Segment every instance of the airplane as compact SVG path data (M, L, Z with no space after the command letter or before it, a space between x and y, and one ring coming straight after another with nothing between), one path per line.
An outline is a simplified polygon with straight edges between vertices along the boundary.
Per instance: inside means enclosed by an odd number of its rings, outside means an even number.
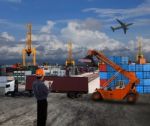
M116 18L117 22L121 25L117 27L112 27L111 25L111 28L113 32L118 29L121 29L122 28L124 32L125 35L126 33L126 32L129 28L127 27L133 24L134 23L127 23L129 24L124 23L118 19L117 20Z

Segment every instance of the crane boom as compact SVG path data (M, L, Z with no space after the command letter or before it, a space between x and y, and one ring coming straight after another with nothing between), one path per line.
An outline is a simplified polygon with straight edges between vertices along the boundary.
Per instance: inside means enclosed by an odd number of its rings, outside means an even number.
M90 57L96 56L97 58L97 59L101 60L112 67L113 68L118 72L122 74L129 79L130 83L133 83L138 84L139 82L139 80L136 76L134 72L129 72L121 68L121 67L110 60L102 53L95 50L89 50L88 52L88 56L92 56ZM108 80L109 83L115 79L115 77L111 77L113 78L110 78L109 82Z

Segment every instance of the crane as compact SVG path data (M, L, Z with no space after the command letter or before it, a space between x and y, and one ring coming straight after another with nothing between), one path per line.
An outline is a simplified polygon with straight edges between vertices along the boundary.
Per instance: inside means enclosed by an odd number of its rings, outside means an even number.
M26 53L28 57L29 56L32 54L33 56L33 64L35 67L36 63L36 49L34 48L32 48L32 37L31 39L32 33L32 24L27 24L27 29L28 29L26 41L26 46L22 51L23 67L24 66L26 66L26 60L25 62L26 58Z
M102 53L95 50L89 50L87 55L86 58L91 59L95 56L98 60L101 60L112 67L114 69L118 72L113 76L106 82L105 87L99 89L95 89L97 90L92 94L92 99L95 100L103 99L114 100L122 100L126 98L129 103L135 103L138 97L138 94L135 87L139 82L139 80L136 76L134 72L129 72L121 68L121 67L110 60ZM123 88L116 89L110 90L105 90L104 88L108 86L117 76L118 73L120 73L129 79L129 83Z
M68 45L68 57L66 61L66 66L71 66L75 65L75 62L72 57L72 42L69 42Z

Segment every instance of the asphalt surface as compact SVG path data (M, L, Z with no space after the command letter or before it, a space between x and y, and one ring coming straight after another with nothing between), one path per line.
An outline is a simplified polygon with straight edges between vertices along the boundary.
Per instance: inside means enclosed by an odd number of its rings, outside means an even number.
M47 126L150 126L150 95L140 95L138 102L134 105L127 104L125 101L120 102L110 101L102 101L96 102L91 100L89 94L77 99L71 99L67 98L65 94L56 94L50 93L48 99L48 113ZM36 101L34 97L25 97L21 96L23 97L14 97L16 98L8 97L0 97L0 126L32 126L36 125Z

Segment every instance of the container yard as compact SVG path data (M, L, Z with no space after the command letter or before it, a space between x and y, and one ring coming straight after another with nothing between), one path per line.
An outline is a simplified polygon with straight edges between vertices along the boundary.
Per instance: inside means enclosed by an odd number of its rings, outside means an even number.
M46 0L42 1L38 0L31 1L27 0L0 0L0 126L150 126L150 43L150 22L150 0L127 0L121 1L107 0Z

